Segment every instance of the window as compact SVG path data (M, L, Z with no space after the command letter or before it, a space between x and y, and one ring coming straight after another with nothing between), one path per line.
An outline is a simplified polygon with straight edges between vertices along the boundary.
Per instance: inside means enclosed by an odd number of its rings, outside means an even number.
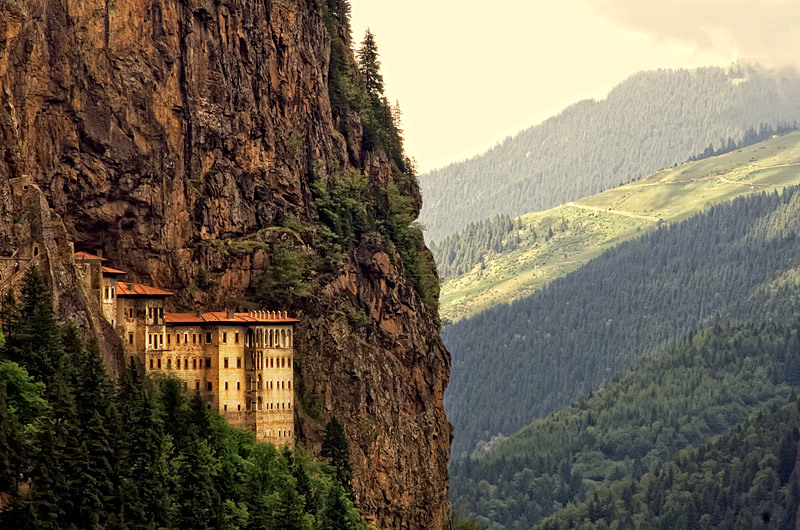
M196 344L197 340L196 339L196 334L193 333L192 336L192 343L195 344Z
M184 362L184 369L187 369L188 371L188 366L189 362L188 359L185 359Z
M171 359L168 359L167 362L167 369L171 369L172 367L172 363Z
M237 410L240 411L241 409L241 404L237 404Z
M184 344L188 344L188 333L185 333L184 336Z
M197 359L193 359L193 369L197 369Z
M113 286L111 289L111 297L114 298L115 296L115 289Z
M285 358L282 357L281 360L281 368L285 368Z
M239 344L239 332L235 332L234 338L234 342L235 344Z
M159 309L159 313L161 318L163 319L164 317L164 312L163 307Z
M223 410L226 411L227 411L227 405L226 403L223 407Z
M224 368L228 368L228 359L226 356L224 359Z
M206 344L211 344L212 340L212 334L211 332L207 332L206 335Z
M207 382L207 390L210 391L212 390L212 382L208 381L210 382Z
M105 287L104 292L104 298L107 299L109 298L109 288L107 287Z
M225 344L227 343L227 333L225 332L223 332L222 337L222 343Z
M134 340L134 335L133 333L129 333L129 337L128 335L129 340L129 344L133 344Z
M237 368L241 368L241 357L238 357L237 360Z
M152 345L152 334L148 334L148 344L151 345Z
M288 388L289 389L291 389L291 381L289 381L287 382Z
M161 369L161 359L158 359L157 362L157 368L160 369Z
M152 313L153 315L152 308L151 306L149 309L148 307L148 318L152 318Z
M196 380L196 384L195 389L198 390L200 389L200 381L198 380Z
M205 358L205 367L206 369L210 369L211 367L211 359L209 358Z
M272 358L270 358L270 368L273 368L274 366L274 359Z
M167 345L171 344L170 343L170 336L171 335L167 334Z
M240 390L240 383L241 382L237 381L237 390Z
M159 336L159 343L162 347L163 346L164 340L164 336L165 335L161 334Z
M154 360L152 359L150 359L150 369L153 369L154 367Z
M226 380L225 385L225 390L228 390L229 386L228 382Z

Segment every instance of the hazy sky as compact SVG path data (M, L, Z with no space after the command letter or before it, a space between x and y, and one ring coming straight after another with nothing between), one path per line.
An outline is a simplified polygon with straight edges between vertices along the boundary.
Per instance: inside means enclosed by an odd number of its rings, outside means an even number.
M416 159L421 172L479 154L505 137L554 115L567 105L586 98L602 99L611 88L638 70L729 64L742 56L775 66L800 60L800 0L496 0L406 0L400 3L377 0L351 0L354 42L360 43L368 26L376 35L388 97L401 103L407 153Z

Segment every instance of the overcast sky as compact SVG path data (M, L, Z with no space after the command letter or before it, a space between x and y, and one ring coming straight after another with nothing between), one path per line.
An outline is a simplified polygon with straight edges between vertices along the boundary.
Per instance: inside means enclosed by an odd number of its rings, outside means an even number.
M730 64L741 57L776 67L800 60L800 0L493 0L406 0L398 3L379 0L351 0L354 42L360 43L368 26L376 36L387 93L392 102L398 100L402 109L407 153L416 159L421 173L481 153L500 140L552 116L571 103L588 98L602 99L612 87L639 70Z

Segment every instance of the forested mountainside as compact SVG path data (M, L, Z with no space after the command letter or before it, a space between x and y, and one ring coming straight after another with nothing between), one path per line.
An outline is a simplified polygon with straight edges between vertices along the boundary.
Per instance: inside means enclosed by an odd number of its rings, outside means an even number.
M641 238L621 244L527 298L486 310L477 316L443 328L443 337L453 356L453 376L446 397L447 413L455 428L453 454L461 458L498 433L507 435L584 395L647 356L654 354L665 344L722 317L787 319L800 311L800 299L797 295L800 217L800 194L797 188L788 188L784 193L758 194L714 207L682 223L665 226Z
M420 218L429 240L439 241L473 223L503 214L514 216L545 209L611 188L703 153L711 143L715 149L742 141L748 128L758 129L762 123L775 127L780 123L793 123L800 119L800 75L775 75L750 66L737 65L727 69L712 67L693 70L662 70L638 73L619 84L601 101L583 101L566 108L560 114L505 140L482 155L421 175L420 183L425 202Z
M541 212L533 212L512 220L509 216L499 216L490 221L472 224L459 234L449 236L431 247L444 281L440 298L440 313L443 319L453 321L472 316L491 306L527 296L558 278L579 268L612 246L637 237L664 224L683 220L715 204L729 201L738 196L783 189L786 185L800 185L800 131L793 131L723 155L691 162L657 172L642 179Z
M133 366L124 371L117 386L105 372L96 341L85 345L74 323L62 325L56 321L49 292L36 266L26 273L19 303L12 294L4 299L2 317L4 334L0 333L0 492L0 527L24 529L59 528L121 528L338 529L367 529L353 504L347 456L323 449L329 463L314 459L305 451L286 448L279 452L273 445L256 442L252 434L229 427L222 417L210 411L198 393L187 397L183 382L177 379L142 377ZM348 443L331 428L325 442L327 448L342 447L346 455Z
M587 501L577 506L570 506L534 527L543 530L570 529L645 528L772 529L777 530L796 529L800 524L800 460L797 456L800 424L800 401L793 395L788 404L773 413L761 415L714 442L684 451L666 466L635 481L626 480L598 491Z
M457 509L494 529L530 527L562 506L591 499L596 488L626 479L639 479L644 473L657 469L681 449L701 444L758 414L778 406L800 385L800 341L798 323L789 324L715 325L677 343L656 358L644 362L587 397L534 423L501 442L487 454L479 458L457 461L451 467L451 498Z
M354 498L366 520L381 527L440 528L448 527L447 470L451 432L442 403L451 361L440 339L437 309L438 281L431 256L414 221L422 204L417 183L383 87L374 35L359 45L351 42L348 0L251 3L245 0L166 3L161 0L0 2L0 192L0 218L0 257L31 249L43 233L33 230L21 248L29 217L16 217L26 197L4 193L24 179L26 193L44 192L36 212L47 231L64 219L64 238L42 247L42 272L53 287L57 314L101 315L98 307L71 303L71 240L76 248L104 254L134 280L175 291L166 310L215 310L250 307L289 311L301 320L296 330L296 431L299 443L319 455L327 422L340 417L351 448ZM102 353L109 367L121 368L119 354L104 347Z

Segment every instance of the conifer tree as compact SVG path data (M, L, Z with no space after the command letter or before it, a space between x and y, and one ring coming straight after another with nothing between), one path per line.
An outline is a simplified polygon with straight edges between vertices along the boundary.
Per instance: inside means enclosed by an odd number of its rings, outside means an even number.
M363 79L368 94L376 99L383 95L384 91L383 79L380 70L380 64L377 46L373 33L367 29L360 48L357 53L359 67L359 71Z
M220 497L215 487L215 481L220 469L219 462L213 453L207 441L198 435L193 435L177 461L178 478L177 500L179 507L178 526L182 528L218 528L221 514Z
M303 501L291 483L286 482L281 492L280 502L273 517L273 523L272 527L276 530L311 530L311 525L303 509Z
M346 491L352 493L352 469L350 464L350 460L349 444L345 435L344 428L337 418L333 417L326 427L326 434L322 446L322 456L330 461L336 470L337 480Z

